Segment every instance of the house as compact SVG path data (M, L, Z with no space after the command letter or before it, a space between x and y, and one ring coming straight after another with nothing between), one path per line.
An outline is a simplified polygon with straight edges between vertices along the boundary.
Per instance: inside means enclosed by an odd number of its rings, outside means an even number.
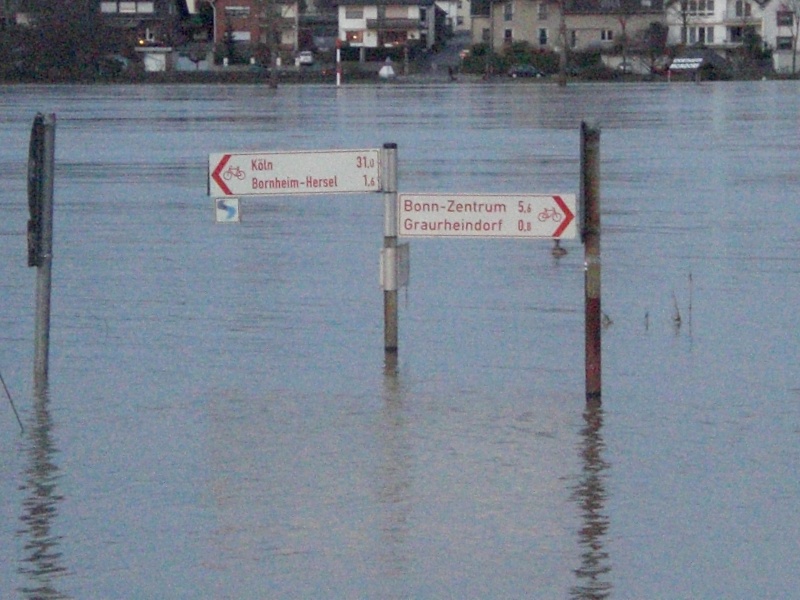
M664 23L663 0L570 0L566 2L547 0L473 0L472 28L473 34L473 43L488 43L496 51L515 42L523 41L540 50L560 51L563 44L562 37L566 36L566 43L569 49L575 51L595 50L610 51L622 43L633 44L654 21Z
M778 72L792 72L793 34L797 17L792 8L792 4L783 0L677 0L668 6L666 13L669 30L668 43L709 48L724 57L732 57L748 40L748 36L758 36L762 43L773 51L773 67Z
M773 65L776 72L788 74L797 72L798 67L795 44L796 33L800 27L799 21L800 17L792 7L797 7L797 3L784 1L772 0L765 11L763 37L773 50Z
M467 32L471 31L471 15L472 11L471 8L472 0L456 0L456 19L454 29L457 32Z
M491 36L491 0L471 0L470 5L470 17L469 21L472 43L477 44L484 43L489 44Z
M436 20L437 9L433 0L342 0L338 8L338 39L352 47L360 49L360 60L364 60L365 48L407 48L415 45L425 49L430 49L436 41L437 35Z
M469 32L471 28L470 20L471 0L436 0L435 4L441 10L444 15L445 25L450 34L458 32Z
M213 0L214 18L214 30L213 39L215 46L230 44L235 49L237 54L254 56L257 46L269 46L268 31L273 25L279 50L294 54L298 48L298 2L294 0L284 0L276 2L260 0ZM274 18L269 19L268 7L274 7Z
M141 46L171 46L182 41L177 39L180 22L186 10L186 6L183 0L100 0L99 9L107 25L112 28L122 30L132 45Z
M458 14L458 4L457 0L435 0L436 7L441 10L444 16L444 24L450 33L455 30Z
M653 23L666 24L663 0L572 0L566 4L565 15L568 43L570 50L599 50L603 52L612 52L615 48L624 50L624 54L641 49L645 34Z

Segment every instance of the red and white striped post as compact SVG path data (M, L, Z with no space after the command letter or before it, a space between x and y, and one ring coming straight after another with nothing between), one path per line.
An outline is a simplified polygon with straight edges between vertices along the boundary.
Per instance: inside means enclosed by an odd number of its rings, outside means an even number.
M341 84L342 74L341 49L341 39L337 38L336 41L336 85L338 88Z

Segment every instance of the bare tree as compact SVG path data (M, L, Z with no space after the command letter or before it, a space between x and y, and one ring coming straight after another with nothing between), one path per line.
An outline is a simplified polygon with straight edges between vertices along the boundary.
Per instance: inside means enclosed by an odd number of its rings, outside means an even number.
M685 46L688 42L688 30L690 21L689 0L667 0L665 3L665 10L672 12L678 16L681 24L681 45Z
M280 28L281 16L281 5L278 0L255 0L254 4L257 12L259 24L259 31L263 30L270 60L269 81L270 87L274 89L278 87L278 61L280 46L280 40L281 32Z
M650 71L654 71L658 60L666 53L666 46L667 42L668 28L665 24L657 22L652 22L642 34L642 42L648 54Z
M605 11L615 16L620 26L621 32L618 41L619 47L621 51L623 64L627 64L628 51L629 45L628 25L630 18L634 15L635 11L630 2L623 0L601 0L601 8Z
M558 85L564 88L567 84L568 50L568 33L566 23L566 0L560 0L557 4L559 8L560 17L559 26L559 35L560 44Z

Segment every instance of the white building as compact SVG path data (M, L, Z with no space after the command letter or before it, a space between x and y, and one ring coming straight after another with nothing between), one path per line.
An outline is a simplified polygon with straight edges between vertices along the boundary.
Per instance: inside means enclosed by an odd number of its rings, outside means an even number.
M749 30L759 36L765 45L773 50L773 66L777 72L790 72L791 66L793 21L796 17L786 1L777 0L678 0L667 7L666 14L669 30L668 43L672 45L683 44L690 46L697 45L704 46L725 55L742 46Z
M402 47L416 43L429 49L435 41L435 28L436 10L433 0L343 0L338 9L339 39L352 47L365 48L383 48Z

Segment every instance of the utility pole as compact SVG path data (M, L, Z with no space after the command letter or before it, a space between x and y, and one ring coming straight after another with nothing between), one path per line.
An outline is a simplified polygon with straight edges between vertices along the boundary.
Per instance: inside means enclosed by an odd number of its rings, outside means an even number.
M584 246L585 292L585 363L586 399L600 401L602 387L601 380L602 365L601 340L601 290L600 219L600 129L583 122L581 126L581 235Z

